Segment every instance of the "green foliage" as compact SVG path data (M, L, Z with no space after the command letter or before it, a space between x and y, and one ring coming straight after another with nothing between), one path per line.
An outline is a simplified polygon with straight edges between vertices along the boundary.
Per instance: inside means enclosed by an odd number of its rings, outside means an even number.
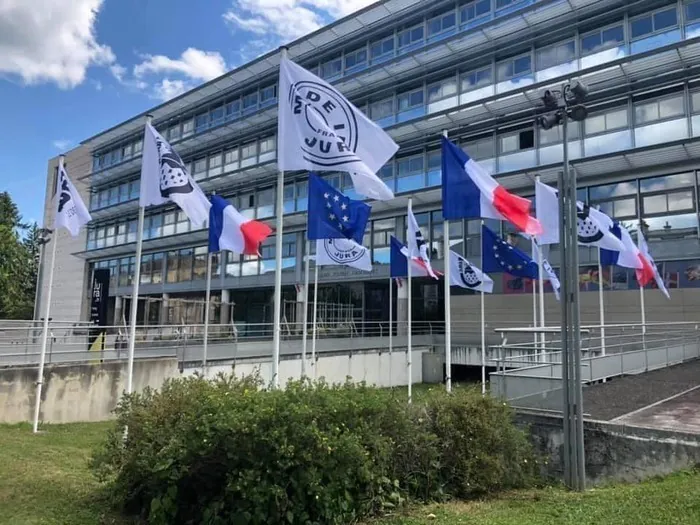
M38 263L38 234L36 224L28 225L22 222L18 209L7 192L1 192L0 197L0 319L31 319L33 315L33 309Z
M211 382L198 377L169 381L160 392L149 391L126 398L117 408L117 423L104 446L94 456L92 466L100 479L108 482L116 503L129 514L139 515L152 524L339 524L352 522L397 506L408 498L425 501L473 495L526 485L533 479L534 463L524 434L513 427L509 409L472 391L451 397L439 393L409 407L389 391L364 386L293 383L285 390L265 391L257 378L236 379L222 376ZM129 434L124 442L124 428Z

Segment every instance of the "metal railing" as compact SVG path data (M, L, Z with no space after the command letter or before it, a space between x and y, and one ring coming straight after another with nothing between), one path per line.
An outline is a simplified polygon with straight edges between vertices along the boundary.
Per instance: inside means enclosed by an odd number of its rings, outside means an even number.
M620 376L637 374L682 363L700 357L700 326L696 323L677 322L672 323L621 324L600 326L596 325L582 327L587 333L582 335L582 380L588 384ZM560 341L556 337L543 343L505 343L494 346L497 356L491 363L498 370L490 375L492 392L505 398L517 407L560 411L562 402L561 381L562 374Z

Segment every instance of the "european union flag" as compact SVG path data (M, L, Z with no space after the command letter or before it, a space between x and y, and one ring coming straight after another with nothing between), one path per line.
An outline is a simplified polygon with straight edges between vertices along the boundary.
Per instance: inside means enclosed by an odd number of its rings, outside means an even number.
M493 273L504 272L515 276L536 279L538 278L538 265L528 256L516 247L512 246L502 239L486 226L482 226L482 242L483 264L482 271L489 273Z
M307 239L316 240L342 238L354 239L358 244L362 244L364 234L371 210L370 206L361 201L350 199L329 184L316 174L310 173L309 178L308 203L308 218Z

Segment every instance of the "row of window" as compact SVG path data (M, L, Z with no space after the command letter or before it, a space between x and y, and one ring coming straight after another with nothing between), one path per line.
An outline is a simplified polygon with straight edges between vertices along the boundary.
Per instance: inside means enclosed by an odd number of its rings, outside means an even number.
M696 172L686 172L651 178L639 179L579 189L577 197L604 211L627 226L633 232L637 230L640 220L646 236L652 242L698 238L698 181ZM140 280L144 284L175 283L206 279L207 246L199 246L143 255ZM264 242L259 256L242 256L228 252L213 255L213 276L220 277L223 270L225 277L236 277L258 275L274 271L275 238L271 237ZM390 256L390 239L392 235L405 239L405 216L371 220L362 243L370 249L374 263L388 264ZM476 262L481 254L480 220L451 221L449 246ZM441 210L415 214L417 221L426 239L432 259L444 259L446 245ZM95 268L110 268L114 287L130 286L134 271L135 257L129 256L95 263ZM290 270L295 267L304 249L303 232L285 234L283 238L283 270ZM509 224L487 219L487 225L529 253L531 249L529 242L517 235ZM556 260L557 246L551 248L553 260ZM315 243L311 242L310 252L315 253Z
M407 27L392 31L384 36L342 52L334 58L315 64L304 64L309 70L329 81L339 78L344 74L351 74L451 35L457 31L458 21L460 29L465 30L487 22L495 17L503 16L534 3L538 0L480 0L466 3L462 2L440 14L421 18L422 22L413 22ZM277 102L277 84L271 84L254 89L241 95L235 95L216 105L180 121L158 125L159 132L172 143L214 127L254 113ZM142 150L142 140L127 143L95 157L93 161L93 171L104 169L130 159Z

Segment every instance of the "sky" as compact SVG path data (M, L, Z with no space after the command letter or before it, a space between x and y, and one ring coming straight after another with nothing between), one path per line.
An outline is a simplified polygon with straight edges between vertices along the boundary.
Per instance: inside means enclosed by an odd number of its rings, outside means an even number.
M75 147L90 137L218 76L267 52L370 4L376 0L0 0L0 191L9 191L25 221L36 221L41 224L48 160Z

